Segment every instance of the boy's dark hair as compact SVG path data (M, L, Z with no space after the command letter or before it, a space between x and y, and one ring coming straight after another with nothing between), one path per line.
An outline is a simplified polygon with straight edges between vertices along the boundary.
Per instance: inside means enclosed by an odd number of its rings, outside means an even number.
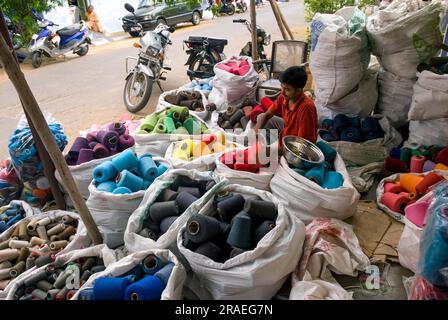
M297 89L300 88L304 88L307 82L307 74L304 67L294 66L289 68L282 72L279 76L279 81L282 83L290 85Z

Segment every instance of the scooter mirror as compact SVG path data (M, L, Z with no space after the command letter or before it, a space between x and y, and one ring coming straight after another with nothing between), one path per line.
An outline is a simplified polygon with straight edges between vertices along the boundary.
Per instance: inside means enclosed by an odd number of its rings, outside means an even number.
M128 3L124 3L126 4L124 6L126 10L132 13L136 12L135 11L134 7Z
M170 26L168 30L170 33L174 33L175 31L175 27L171 26Z

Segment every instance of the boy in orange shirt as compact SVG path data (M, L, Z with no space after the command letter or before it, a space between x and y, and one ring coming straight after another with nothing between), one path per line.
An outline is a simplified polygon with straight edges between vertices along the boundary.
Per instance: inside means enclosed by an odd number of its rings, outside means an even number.
M307 82L307 75L304 68L295 66L289 68L280 74L279 79L281 83L281 94L267 111L258 116L255 131L257 132L261 129L270 130L275 129L279 131L279 144L281 148L283 137L289 135L298 136L308 140L314 144L317 138L318 120L316 108L313 101L304 93L303 89Z

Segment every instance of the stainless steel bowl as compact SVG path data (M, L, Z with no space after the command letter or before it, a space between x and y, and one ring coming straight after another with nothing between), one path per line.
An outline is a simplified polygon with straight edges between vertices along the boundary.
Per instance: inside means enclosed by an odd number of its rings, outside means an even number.
M305 139L300 137L294 136L284 136L282 140L283 144L283 154L289 164L294 167L300 169L307 170L311 169L315 165L324 162L324 155L320 149L316 145Z

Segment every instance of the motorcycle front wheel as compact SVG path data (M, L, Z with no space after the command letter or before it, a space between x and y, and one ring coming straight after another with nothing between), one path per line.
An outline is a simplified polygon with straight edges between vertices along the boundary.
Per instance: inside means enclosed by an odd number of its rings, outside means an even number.
M189 66L189 70L200 76L189 76L190 80L192 81L196 79L198 79L209 78L205 75L208 74L210 78L214 76L214 66L217 62L215 60L210 54L206 53L204 57L200 55L196 56L191 62ZM201 74L204 74L204 76L201 76Z
M141 72L139 72L136 76L133 84L132 85L134 75L130 76L126 81L124 92L123 96L125 105L128 111L132 113L135 113L143 109L147 104L150 98L152 91L153 83L153 79L147 75Z
M33 67L37 69L38 68L42 65L42 58L43 60L42 53L39 51L37 51L32 54L32 59L31 57Z

